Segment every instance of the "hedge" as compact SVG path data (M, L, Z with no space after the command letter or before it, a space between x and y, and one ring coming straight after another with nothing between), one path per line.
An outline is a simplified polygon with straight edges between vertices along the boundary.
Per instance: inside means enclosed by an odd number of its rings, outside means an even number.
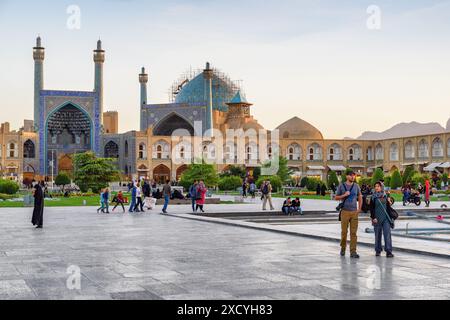
M5 194L12 195L16 194L19 190L19 186L16 182L9 180L0 180L0 193Z
M236 190L237 188L241 187L243 183L242 179L238 176L227 176L222 178L220 178L218 184L219 190L230 191Z

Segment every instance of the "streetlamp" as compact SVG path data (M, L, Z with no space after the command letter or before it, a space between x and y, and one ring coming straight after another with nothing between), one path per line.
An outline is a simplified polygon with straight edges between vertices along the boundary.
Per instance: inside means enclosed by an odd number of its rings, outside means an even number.
M52 155L51 159L53 160L50 161L51 171L51 188L53 191L54 185L54 150L51 150L51 155Z

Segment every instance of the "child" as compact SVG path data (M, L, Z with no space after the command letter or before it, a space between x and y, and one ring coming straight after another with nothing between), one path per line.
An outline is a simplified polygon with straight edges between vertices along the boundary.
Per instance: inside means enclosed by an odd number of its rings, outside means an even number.
M114 213L114 211L117 207L117 206L121 205L122 208L124 213L125 213L124 200L122 191L119 191L117 195L117 196L114 197L112 202L116 204L112 210Z
M101 189L100 198L100 206L97 210L97 213L99 213L101 209L102 214L103 212L104 214L104 189Z

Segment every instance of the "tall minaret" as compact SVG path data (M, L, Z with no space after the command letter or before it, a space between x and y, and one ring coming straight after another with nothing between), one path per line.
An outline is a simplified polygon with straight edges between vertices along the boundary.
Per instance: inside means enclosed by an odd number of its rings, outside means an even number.
M103 124L103 64L105 60L105 52L102 48L102 44L101 40L97 40L97 48L94 52L95 72L95 84L94 91L98 93L99 104L100 112L99 111L100 119L100 123Z
M148 124L146 114L146 110L144 109L144 105L148 104L147 97L147 91L148 75L145 71L145 67L142 67L141 72L139 75L140 89L140 129L141 131L145 131Z
M33 58L35 62L34 79L34 125L36 132L39 127L39 117L40 95L40 91L43 90L44 84L44 71L43 66L45 55L45 48L42 48L41 39L39 35L36 40L36 45L33 49Z
M210 63L208 62L207 61L205 70L203 71L203 75L205 80L206 92L206 100L207 104L206 109L205 130L208 130L213 128L213 111L212 90L212 83L213 71L210 67ZM209 135L212 136L212 130L211 130Z

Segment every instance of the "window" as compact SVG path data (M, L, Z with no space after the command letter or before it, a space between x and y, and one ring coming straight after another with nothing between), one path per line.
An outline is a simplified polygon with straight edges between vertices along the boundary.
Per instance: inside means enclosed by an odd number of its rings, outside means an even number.
M320 145L316 143L315 143L308 147L309 154L308 155L308 159L311 161L317 161L322 160L322 149Z
M301 160L302 155L301 148L298 144L291 144L287 149L287 159L293 161L297 161Z
M142 160L145 160L147 157L147 152L146 145L145 143L141 143L139 146L139 151L138 158Z
M13 158L19 157L18 156L18 151L17 144L15 142L11 142L9 143L8 144L8 148L7 153L8 157Z
M375 156L376 160L384 160L384 152L383 148L381 144L378 144L376 147Z
M34 143L31 140L27 140L24 144L23 151L23 157L26 158L35 158L35 147Z
M152 155L153 159L170 159L170 155L171 149L169 143L163 140L161 140L153 144L153 153ZM175 151L177 151L176 148Z
M333 161L339 161L343 159L342 151L342 147L340 145L336 144L333 144L329 147L328 152L328 160Z
M129 154L129 148L128 141L125 141L125 158L128 158Z
M373 149L372 147L368 147L366 151L366 155L367 161L373 161L374 159Z
M161 145L157 145L157 156L156 158L158 159L162 159L162 153L163 149Z
M351 161L361 161L362 159L362 149L359 145L353 144L348 150L348 160Z
M418 149L419 153L419 157L423 159L424 158L428 158L429 156L429 149L428 144L425 139L422 139L419 143L419 147Z
M412 141L408 141L405 145L405 159L414 159L415 157L415 152L414 143L413 145Z
M393 161L398 161L399 159L398 145L396 143L392 143L390 149L390 160Z
M437 138L433 140L432 149L432 156L437 158L442 157L444 157L444 148L442 140L439 138Z

